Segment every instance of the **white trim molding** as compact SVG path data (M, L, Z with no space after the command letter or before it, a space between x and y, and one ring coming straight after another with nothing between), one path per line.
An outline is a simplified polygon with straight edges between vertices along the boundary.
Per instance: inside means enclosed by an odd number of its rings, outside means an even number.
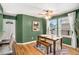
M33 43L37 41L30 41L30 42L18 43L15 44L19 44L23 45Z

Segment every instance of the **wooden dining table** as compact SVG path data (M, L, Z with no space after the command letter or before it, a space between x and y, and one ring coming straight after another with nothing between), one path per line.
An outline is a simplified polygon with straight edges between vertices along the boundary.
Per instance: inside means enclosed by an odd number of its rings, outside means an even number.
M45 35L38 35L38 42L40 39L41 38L46 40L44 41L49 40L53 42L53 53L55 56L56 52L56 41L60 40L60 45L62 50L62 37L61 36L51 35L43 34Z

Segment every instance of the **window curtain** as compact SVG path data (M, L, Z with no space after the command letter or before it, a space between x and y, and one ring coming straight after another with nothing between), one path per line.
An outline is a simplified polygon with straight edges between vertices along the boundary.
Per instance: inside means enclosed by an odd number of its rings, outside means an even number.
M70 25L70 34L72 38L71 39L71 45L74 49L75 48L77 47L77 43L75 30L75 22L76 16L76 12L71 12L73 13L69 13L68 16L69 21Z
M76 35L77 41L77 47L79 47L79 10L76 11L76 15L75 26Z

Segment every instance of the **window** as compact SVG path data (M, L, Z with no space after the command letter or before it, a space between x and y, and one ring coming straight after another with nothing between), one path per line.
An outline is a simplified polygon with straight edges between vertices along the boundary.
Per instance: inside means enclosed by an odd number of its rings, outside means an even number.
M70 26L69 22L68 17L63 17L60 22L61 24L61 35L69 35L70 33Z
M57 35L57 19L54 19L50 20L50 28L51 34Z

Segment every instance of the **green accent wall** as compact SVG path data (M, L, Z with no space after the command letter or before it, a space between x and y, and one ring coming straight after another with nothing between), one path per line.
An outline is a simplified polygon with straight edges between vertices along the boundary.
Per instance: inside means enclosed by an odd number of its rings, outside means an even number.
M0 38L3 32L3 10L1 4L0 5Z
M16 16L7 15L3 15L3 18L6 19L16 20Z
M4 15L0 14L0 32L2 32L3 24L3 16Z
M40 35L40 34L45 34L46 29L45 28L47 28L45 27L45 22L44 19L41 18L33 17L33 16L28 16L28 15L19 14L19 15L17 15L17 17L16 17L16 40L17 42L22 43L22 42L29 42L29 41L33 41L36 40L38 35ZM33 28L33 21L39 21L40 22L40 31L34 31L32 29ZM44 25L43 25L44 24ZM45 27L45 28L44 28ZM43 30L44 29L44 30ZM44 32L43 32L44 31Z
M57 18L57 36L59 36L59 34L58 27L59 29L58 25L59 23Z
M79 8L76 12L76 16L75 25L76 36L77 40L77 47L79 47Z
M46 20L42 18L41 17L42 21L42 24L43 34L46 34Z
M22 35L22 15L17 15L16 20L16 41L22 43L22 38L23 40Z
M0 3L0 14L3 14L3 9Z
M71 38L68 38L64 37L63 39L63 43L66 44L71 45Z

